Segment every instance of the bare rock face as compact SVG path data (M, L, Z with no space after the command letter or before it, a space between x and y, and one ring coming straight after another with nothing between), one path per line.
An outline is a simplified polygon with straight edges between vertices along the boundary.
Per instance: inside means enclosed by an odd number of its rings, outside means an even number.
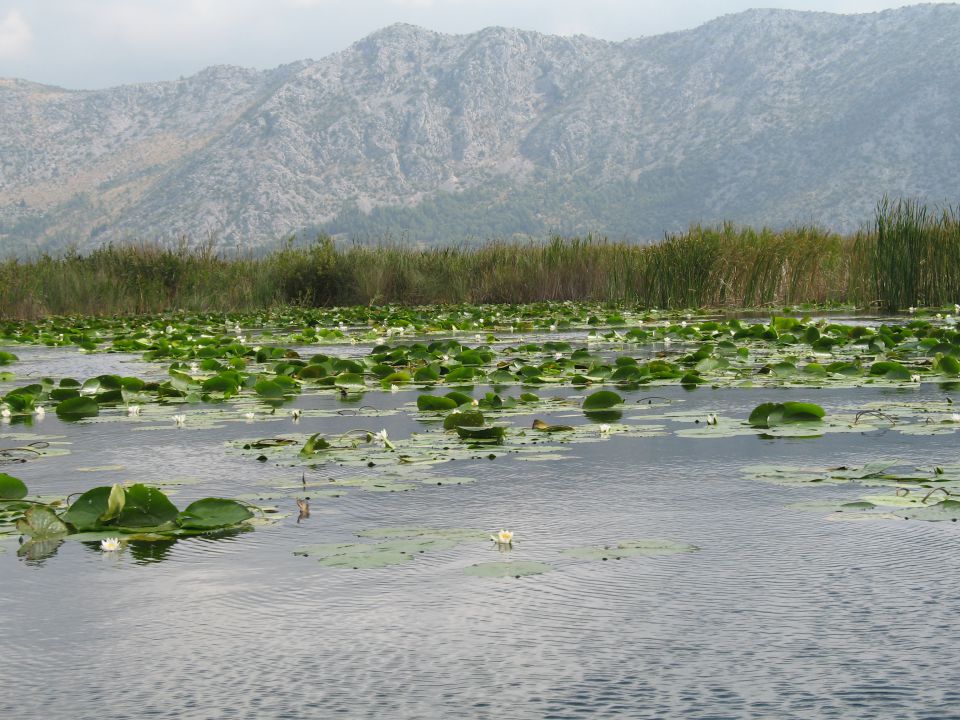
M438 242L526 233L593 231L642 241L702 220L781 225L812 222L844 230L855 229L883 193L957 202L956 168L960 166L960 6L927 5L859 16L768 10L726 16L691 31L614 43L583 37L557 37L497 27L458 37L404 25L390 26L327 58L262 71L214 66L188 79L91 91L68 91L17 80L0 80L0 253L73 246L82 248L115 240L186 238L234 247L258 247L293 233L324 231L350 236L409 235L411 240Z

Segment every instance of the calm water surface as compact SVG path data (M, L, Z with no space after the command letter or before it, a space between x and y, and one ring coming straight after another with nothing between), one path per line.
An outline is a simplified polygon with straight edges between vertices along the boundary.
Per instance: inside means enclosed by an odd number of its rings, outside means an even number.
M797 501L860 497L861 486L785 488L743 480L738 470L751 463L854 464L883 457L921 463L958 462L955 436L922 437L876 432L801 440L645 438L620 438L571 446L564 460L534 463L505 458L453 462L438 471L477 478L475 484L422 488L406 493L351 492L339 498L314 498L312 517L298 524L293 514L277 524L223 539L193 539L110 554L70 541L44 563L26 563L9 541L0 556L0 655L3 671L0 718L452 718L960 718L957 611L960 606L960 528L952 523L827 521L823 514L786 508ZM140 430L149 420L63 424L51 413L31 431L68 437L72 453L3 469L24 479L34 494L62 494L118 481L191 481L170 490L179 506L205 495L236 496L300 478L301 471L225 451L227 440L348 429L358 420L342 417L222 423L220 428ZM462 574L470 564L499 559L498 551L479 542L423 555L403 565L373 570L333 570L292 552L303 545L353 541L358 530L397 525L515 530L517 542L510 559L547 561L556 571L519 579L485 579ZM677 401L676 409L698 409L742 417L765 399L810 399L830 408L905 396L896 390L721 390L657 389ZM573 561L559 554L565 548L629 538L660 538L699 545L700 553L602 562ZM105 371L147 375L131 356L84 356L98 367L76 370L76 351L42 349L38 373L84 377ZM402 413L369 421L401 440L422 426ZM369 393L363 403L393 408L417 395ZM329 396L304 395L293 404L305 408L343 407ZM943 392L926 385L906 396L943 399ZM528 427L532 415L509 418L516 427ZM18 348L25 365L34 357Z

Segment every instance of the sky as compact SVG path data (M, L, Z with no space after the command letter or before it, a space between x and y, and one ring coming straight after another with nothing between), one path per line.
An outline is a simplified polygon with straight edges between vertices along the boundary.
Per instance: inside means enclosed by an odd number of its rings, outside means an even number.
M691 28L720 16L757 6L846 13L872 12L912 3L877 0L675 0L669 1L637 0L0 0L0 77L15 77L73 89L94 89L129 83L168 80L193 74L210 65L231 64L263 69L298 60L317 59L346 47L381 27L403 21L447 33L469 33L495 24L554 34L584 34L613 41Z

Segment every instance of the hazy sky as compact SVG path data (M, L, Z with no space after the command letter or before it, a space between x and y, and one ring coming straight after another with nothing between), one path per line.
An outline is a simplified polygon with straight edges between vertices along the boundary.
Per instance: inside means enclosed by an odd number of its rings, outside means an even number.
M233 64L265 68L300 59L320 57L343 48L382 26L404 21L444 32L467 33L495 24L558 34L582 33L614 41L693 27L718 16L754 7L775 7L848 13L875 11L912 3L877 0L773 0L461 0L0 0L0 77L18 77L71 88L95 88L131 82L174 79L214 64Z

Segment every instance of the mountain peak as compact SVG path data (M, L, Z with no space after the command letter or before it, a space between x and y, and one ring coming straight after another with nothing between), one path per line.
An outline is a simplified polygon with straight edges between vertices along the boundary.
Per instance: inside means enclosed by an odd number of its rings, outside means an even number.
M359 43L363 44L371 42L391 42L404 41L434 37L442 34L417 25L402 22L398 22L386 26L377 30L363 38Z

